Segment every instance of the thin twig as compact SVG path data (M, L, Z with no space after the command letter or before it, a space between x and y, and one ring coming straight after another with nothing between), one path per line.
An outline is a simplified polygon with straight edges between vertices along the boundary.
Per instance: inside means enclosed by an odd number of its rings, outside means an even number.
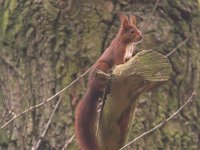
M60 97L55 106L53 112L52 112L50 117L42 134L39 139L36 143L35 145L34 143L34 147L33 145L32 150L37 150L39 147L43 138L44 138L46 134L50 124L55 113L61 101L61 97Z
M157 0L152 12L150 16L151 16L150 19L152 18L154 13L157 8L159 1L160 0Z
M71 144L75 137L75 135L71 135L73 136L68 140L67 141L65 145L62 149L62 150L66 150L67 147Z
M160 0L157 0L155 4L151 14L148 16L144 18L144 22L141 27L142 30L143 28L143 33L145 31L144 26L148 23L151 18L152 20L153 14L154 16L155 11L157 8L159 1Z
M139 136L137 137L133 140L118 150L122 150L129 146L141 138L152 132L157 129L161 127L177 115L188 103L192 102L193 97L197 94L194 92L193 92L186 102L174 113L168 118L163 121L153 128L146 132L145 132Z
M22 115L26 113L35 109L36 108L40 107L54 99L56 97L70 87L75 84L78 80L86 75L92 68L91 66L88 70L78 77L68 85L58 92L51 97L46 100L45 100L42 102L38 104L27 109L20 113L21 114L16 115L8 121L3 125L2 124L1 129L5 127L13 121Z
M15 110L17 107L17 105L18 107L21 102L21 100L19 100L15 106L10 110L5 112L4 116L1 122L0 121L0 125L3 121L4 123L4 119L5 120L7 116L11 114L12 116L16 116L15 111Z
M186 38L185 40L178 44L178 46L173 49L167 54L164 56L168 57L172 55L176 50L182 46L187 42L189 38Z

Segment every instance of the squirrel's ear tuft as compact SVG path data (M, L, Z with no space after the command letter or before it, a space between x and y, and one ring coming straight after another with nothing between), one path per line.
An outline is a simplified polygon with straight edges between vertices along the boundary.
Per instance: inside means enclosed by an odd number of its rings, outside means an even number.
M122 12L118 12L117 14L120 20L120 22L122 26L123 27L127 26L129 24L128 17Z
M128 20L126 19L121 23L122 27L122 28L126 28L129 24Z
M130 22L132 25L136 25L136 17L134 15L130 15Z

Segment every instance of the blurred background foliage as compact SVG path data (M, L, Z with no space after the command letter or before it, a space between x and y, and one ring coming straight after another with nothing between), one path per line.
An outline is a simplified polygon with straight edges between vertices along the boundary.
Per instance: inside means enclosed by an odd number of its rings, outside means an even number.
M63 88L87 70L95 61L110 43L115 36L119 27L119 21L116 16L116 12L121 11L137 16L138 24L144 36L144 40L137 48L138 51L142 49L152 49L163 54L167 54L180 43L186 39L189 39L169 58L173 68L173 73L169 81L158 89L154 91L141 96L131 133L130 140L151 128L167 117L168 117L184 103L193 91L196 91L197 95L193 103L186 108L174 119L162 128L151 134L141 139L128 149L145 150L168 149L177 150L200 150L200 85L200 11L200 3L196 0L167 0L163 1L149 0L45 0L0 0L0 94L0 124L1 126L15 115L30 107L42 102ZM74 110L77 103L85 91L87 80L86 76L78 81L74 86L67 90L52 101L20 117L4 128L0 130L0 149L30 149L38 141L57 102L60 96L62 101L53 117L52 121L44 138L43 139L39 149L62 149L74 132ZM75 138L67 149L78 149ZM154 12L156 3L158 4Z

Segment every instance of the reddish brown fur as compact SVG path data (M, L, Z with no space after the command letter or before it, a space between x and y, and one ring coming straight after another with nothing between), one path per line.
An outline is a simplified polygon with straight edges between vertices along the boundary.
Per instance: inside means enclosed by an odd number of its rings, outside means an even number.
M135 24L133 24L133 21L129 22L127 16L120 14L119 16L121 23L121 27L116 37L111 43L110 45L96 62L93 66L93 68L89 76L87 89L85 94L82 99L79 103L76 109L75 120L75 133L79 144L81 149L84 150L98 150L100 149L95 136L95 126L97 115L97 110L98 100L101 96L102 98L103 91L105 86L101 80L97 78L93 75L96 70L100 70L106 73L115 66L121 64L125 63L125 61L126 47L131 43L135 43L141 40L142 36L140 31L136 28Z

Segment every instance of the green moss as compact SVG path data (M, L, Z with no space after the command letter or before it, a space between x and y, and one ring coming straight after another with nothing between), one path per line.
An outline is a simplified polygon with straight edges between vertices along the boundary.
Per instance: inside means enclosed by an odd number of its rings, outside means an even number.
M59 10L57 8L52 6L50 2L48 0L44 0L43 3L44 7L47 11L48 13L52 15L54 19L57 17Z
M200 9L200 0L198 0L199 6L199 11Z
M5 147L7 147L9 142L8 137L6 130L2 129L0 129L0 146Z
M65 67L66 70L63 72L67 72L66 76L62 78L62 85L64 86L68 84L72 81L72 76L73 74L78 72L79 68L76 64L77 63L71 63L70 66L69 65L66 69ZM58 66L59 68L59 65Z
M11 13L13 13L14 9L15 10L17 6L16 0L10 0L10 3L9 8Z
M9 19L9 11L7 10L5 11L4 12L2 19L2 24L3 36L5 33L8 25Z
M176 137L174 136L178 137L179 135L179 137L181 136L176 133L181 133L181 127L180 123L175 121L172 121L168 123L167 124L165 127L164 129L163 127L163 130L166 136L167 135L169 137Z
M17 6L16 0L7 0L5 3L4 12L2 18L2 24L3 34L5 34L7 30L8 26L10 22L9 22L11 17L14 15L14 12Z

